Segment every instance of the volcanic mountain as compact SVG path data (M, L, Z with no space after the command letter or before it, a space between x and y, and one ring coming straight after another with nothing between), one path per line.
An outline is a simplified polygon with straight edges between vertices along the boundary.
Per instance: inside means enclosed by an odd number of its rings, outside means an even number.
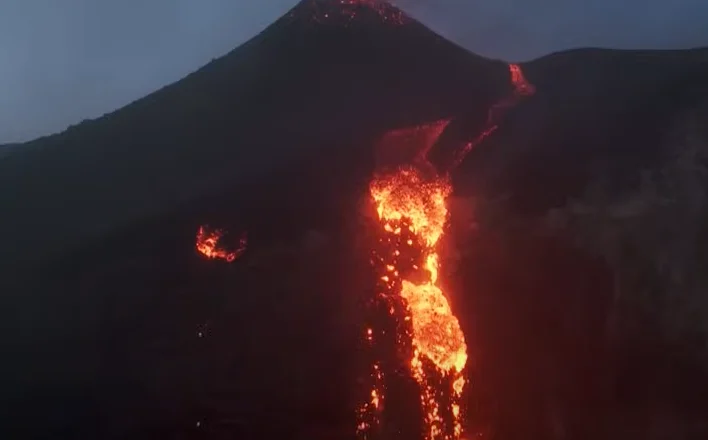
M225 184L223 180L246 179L289 165L290 160L346 148L343 142L354 145L387 129L440 118L472 108L488 108L508 87L506 65L471 55L409 19L399 25L386 23L376 8L350 6L344 11L357 10L359 15L328 14L320 10L331 2L304 2L246 44L181 80L100 119L82 122L63 133L29 142L18 154L3 160L2 187L13 190L2 194L2 203L11 214L2 220L22 242L3 246L3 260L32 262L57 248L57 252L91 237L99 237L120 225L146 218ZM34 219L52 217L52 230L30 226L33 232L26 234L19 232Z
M483 131L492 108L514 92L508 64L479 57L441 38L394 7L382 2L306 0L250 41L177 82L112 113L8 150L0 155L0 225L5 233L1 254L6 391L10 438L349 438L354 432L350 415L360 361L361 307L374 288L369 264L366 195L369 180L380 164L376 145L387 133L442 120L450 121L430 152L435 166L442 167L451 150ZM708 51L624 51L585 49L554 54L519 66L536 92L511 106L498 121L498 129L474 148L451 176L455 190L450 202L451 301L473 348L471 422L494 438L643 438L667 429L677 438L702 438L707 429L700 416L708 410L708 335L704 277L708 135L702 122L708 115ZM248 240L247 250L231 263L207 260L195 250L195 236L204 224L228 231L225 240ZM411 158L402 153L388 166Z

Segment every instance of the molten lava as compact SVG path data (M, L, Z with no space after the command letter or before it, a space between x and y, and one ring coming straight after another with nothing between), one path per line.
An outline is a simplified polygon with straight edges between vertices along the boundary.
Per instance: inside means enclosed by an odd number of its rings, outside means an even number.
M458 440L462 438L464 424L463 397L467 382L468 347L460 324L439 282L440 264L439 243L445 232L448 217L447 200L453 190L449 175L439 176L426 157L450 121L440 121L409 129L392 131L383 138L384 156L391 156L391 152L408 159L408 165L400 166L393 172L377 174L371 181L369 188L381 228L379 243L371 263L379 270L380 282L379 300L385 303L390 316L405 324L397 326L396 351L405 353L410 371L420 390L420 405L423 414L424 436L425 440ZM455 156L454 166L458 165L472 148L482 142L498 129L501 117L522 98L535 92L534 87L526 81L519 65L509 65L513 93L490 109L485 127L477 137L464 145ZM380 426L385 390L384 375L380 362L374 361L370 376L370 391L358 414L359 420L357 432L360 438L369 439L376 436L375 428ZM373 346L376 342L375 335L385 335L386 331L367 328L366 341Z
M224 231L219 229L211 229L207 226L200 226L197 233L195 246L198 252L210 259L221 259L228 262L232 262L242 255L246 251L247 243L247 239L245 234L240 237L237 248L233 250L227 250L221 246L220 241L224 235Z
M371 182L370 191L385 233L383 240L401 245L394 245L393 252L383 261L391 275L384 275L389 291L383 294L398 295L405 301L407 316L403 319L410 322L410 334L413 351L410 360L411 373L421 388L421 404L425 415L426 439L459 439L462 432L460 408L465 381L463 373L467 360L467 348L461 327L438 283L439 257L436 247L444 233L448 215L446 201L452 190L448 179L438 177L424 178L419 170L411 167L405 167L392 174L377 177ZM448 397L438 395L437 386L441 381L449 383L451 392ZM398 258L409 253L404 247L415 248L417 257L411 262ZM409 238L402 240L397 239L404 234Z

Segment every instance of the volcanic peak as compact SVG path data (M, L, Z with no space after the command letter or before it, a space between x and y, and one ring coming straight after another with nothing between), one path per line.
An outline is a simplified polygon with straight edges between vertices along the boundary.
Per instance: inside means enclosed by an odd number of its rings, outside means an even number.
M398 26L406 24L412 21L404 12L387 1L379 0L303 0L288 14L293 19L303 19L314 23L347 26L356 23L375 21L387 25Z

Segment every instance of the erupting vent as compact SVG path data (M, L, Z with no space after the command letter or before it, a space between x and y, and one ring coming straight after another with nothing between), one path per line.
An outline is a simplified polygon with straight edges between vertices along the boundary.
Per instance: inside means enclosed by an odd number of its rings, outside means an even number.
M375 17L383 23L393 25L403 25L410 21L407 15L397 8L388 2L379 0L308 0L305 7L301 11L293 12L291 16L297 16L306 15L305 18L318 23L328 23L340 25L346 25L366 17Z

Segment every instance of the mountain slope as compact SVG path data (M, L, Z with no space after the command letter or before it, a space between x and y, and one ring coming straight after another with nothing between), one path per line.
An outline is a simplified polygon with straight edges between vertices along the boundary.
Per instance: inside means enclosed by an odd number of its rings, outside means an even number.
M595 176L600 175L622 186L629 168L653 165L663 160L660 150L667 126L671 124L677 114L698 104L705 99L708 49L680 51L643 51L584 49L553 54L522 65L530 82L536 85L538 92L534 97L523 102L508 115L509 128L472 153L461 173L467 186L501 194L523 186L524 201L517 201L528 209L543 210L562 203L568 198L583 190ZM556 183L560 179L566 183L561 188Z
M0 145L0 157L10 154L13 150L18 144L7 144L3 145Z
M97 120L84 122L60 134L27 143L0 164L0 201L8 214L2 217L2 228L15 231L14 236L23 236L22 243L10 241L3 249L0 261L30 262L102 234L120 225L169 208L225 181L269 172L288 163L291 156L308 148L313 155L320 147L335 148L334 142L343 137L364 139L384 129L449 115L469 105L486 106L505 91L505 65L475 57L409 19L403 25L382 23L377 12L362 13L348 26L314 20L311 2L305 2L247 43L182 80ZM32 228L32 233L23 229L38 220L51 218L51 228ZM322 108L329 109L323 122Z

